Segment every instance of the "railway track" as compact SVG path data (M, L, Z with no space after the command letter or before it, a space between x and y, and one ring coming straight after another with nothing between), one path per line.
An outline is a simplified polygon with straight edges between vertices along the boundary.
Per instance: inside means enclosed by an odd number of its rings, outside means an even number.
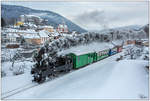
M38 84L31 83L26 85L25 85L21 87L14 89L10 91L8 91L4 93L1 94L3 100L4 99L14 95L24 91L28 89L32 88L36 86L38 86Z
M14 95L25 91L32 88L46 83L52 80L56 79L63 76L66 76L64 75L68 73L63 73L56 76L57 77L52 77L48 79L43 83L40 84L36 83L30 83L26 85L24 85L15 89L2 93L1 92L1 96L2 100ZM73 70L71 71L70 72L70 73L74 71Z
M1 96L2 99L5 99L9 97L19 93L27 90L40 85L47 83L49 81L59 78L61 76L62 77L66 75L64 74L69 74L67 73L63 73L59 74L55 77L51 77L51 78L46 80L45 82L40 84L36 83L31 83L18 88L14 89L13 90L2 93ZM70 73L74 71L75 70L71 70L69 73ZM115 55L116 55L116 54L115 53Z
M55 77L50 77L52 78L48 79L43 83L39 84L35 83L31 83L18 88L14 89L10 91L5 92L1 94L1 98L4 99L8 98L9 97L19 93L27 90L40 85L47 83L49 81L59 78L61 76L62 77L66 75L64 74L69 74L67 73L62 73L60 74L59 74ZM75 70L71 70L69 73L70 73L74 71ZM116 54L115 53L115 55L116 55Z

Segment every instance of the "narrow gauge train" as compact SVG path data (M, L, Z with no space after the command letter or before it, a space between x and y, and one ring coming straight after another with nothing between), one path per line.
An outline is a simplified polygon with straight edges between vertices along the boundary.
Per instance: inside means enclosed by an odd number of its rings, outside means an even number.
M59 73L62 72L68 72L73 69L77 69L85 66L98 61L110 56L111 56L122 51L122 47L121 46L117 46L111 49L107 49L102 51L89 53L77 55L78 54L72 53L68 54L64 56L57 57L55 62L49 62L47 67L47 65L46 65L42 67L36 68L32 68L31 72L32 76L33 74L34 80L32 80L38 83L43 83L46 79L46 77L49 77L54 76Z

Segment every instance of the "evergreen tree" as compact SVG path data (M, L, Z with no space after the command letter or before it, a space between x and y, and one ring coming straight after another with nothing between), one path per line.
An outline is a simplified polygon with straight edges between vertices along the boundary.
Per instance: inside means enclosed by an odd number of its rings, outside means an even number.
M3 28L5 25L6 27L6 23L4 19L2 17L1 19L1 27Z

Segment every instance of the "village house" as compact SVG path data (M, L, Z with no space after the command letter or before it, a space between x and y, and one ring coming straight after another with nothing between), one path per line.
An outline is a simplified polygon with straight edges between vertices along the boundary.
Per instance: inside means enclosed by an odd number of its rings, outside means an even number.
M7 33L9 34L3 33L2 38L1 42L2 40L2 44L5 44L6 46L6 48L19 48L20 42L19 38L20 40L20 36L14 33Z
M136 40L127 40L125 43L125 45L131 44L135 44L136 42Z
M25 40L28 44L39 45L41 45L45 43L45 41L46 41L50 38L49 35L46 30L42 30L38 32L33 34L26 34L23 36Z
M18 34L14 33L9 33L3 32L2 35L2 43L19 43L20 36Z
M141 39L142 41L142 45L148 47L149 47L149 40L147 39Z
M28 44L39 45L41 44L41 39L39 35L35 34L27 34L23 36L25 40Z
M34 15L21 15L19 18L21 22L28 23L30 23L38 25L44 20L42 19L38 16Z
M54 30L54 27L52 26L44 26L44 30L49 31L47 32L52 32L53 34Z
M144 46L149 47L149 41L144 41L143 44Z
M40 44L41 43L42 44L46 42L48 40L49 40L50 37L49 36L47 32L45 31L47 30L41 30L43 31L39 31L38 35L40 36L41 40Z
M6 30L5 29L5 33L14 33L20 35L29 34L33 34L38 33L36 31L32 29L22 30L9 28Z
M45 30L51 33L54 33L54 27L49 25L50 26L39 26L37 27L37 31L44 30Z
M59 24L57 28L57 31L60 33L68 33L68 31L69 33L68 28L66 24Z

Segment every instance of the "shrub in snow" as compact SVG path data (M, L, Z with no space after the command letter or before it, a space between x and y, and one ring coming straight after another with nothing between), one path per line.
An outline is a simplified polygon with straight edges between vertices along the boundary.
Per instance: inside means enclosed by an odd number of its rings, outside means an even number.
M16 52L16 49L2 49L1 51L1 55L2 61L0 62L11 61L13 57Z
M1 77L7 76L5 75L7 74L3 71L1 71Z
M21 66L20 67L13 69L13 74L15 75L19 75L24 73L24 68L25 67Z
M143 99L147 98L145 95L141 94L139 94L139 96L142 100Z
M123 56L120 56L120 57L115 60L118 61L119 61L123 59Z
M149 56L145 55L143 59L145 60L149 60Z
M11 72L13 70L13 66L10 66L9 69Z
M24 70L26 66L25 67L25 63L17 63L19 64L14 64L13 73L13 75L19 75L24 73Z
M148 69L149 69L149 66L144 66Z

